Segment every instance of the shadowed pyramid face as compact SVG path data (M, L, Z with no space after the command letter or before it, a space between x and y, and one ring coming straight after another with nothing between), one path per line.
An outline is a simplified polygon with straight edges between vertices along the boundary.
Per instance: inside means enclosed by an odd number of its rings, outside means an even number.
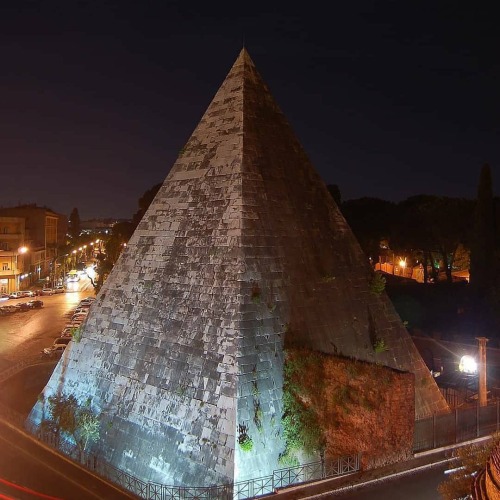
M80 341L68 348L45 389L46 398L54 393L74 394L80 402L91 398L93 408L101 417L101 436L91 448L117 467L143 480L186 486L220 484L271 474L284 447L281 424L284 345L288 344L381 363L431 380L416 396L417 411L422 415L447 407L387 297L370 293L370 270L356 240L256 70L247 52L243 50L190 138L98 296L85 324ZM374 352L372 338L382 335L389 349L381 354ZM45 409L42 401L34 407L30 419L38 425Z

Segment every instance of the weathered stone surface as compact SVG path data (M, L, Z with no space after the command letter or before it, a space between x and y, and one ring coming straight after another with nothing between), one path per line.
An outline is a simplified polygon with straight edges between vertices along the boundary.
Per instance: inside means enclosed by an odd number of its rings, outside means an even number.
M415 409L420 416L448 408L387 297L370 293L371 270L351 231L256 70L247 52L243 50L190 138L98 296L84 326L81 341L67 349L45 390L46 397L57 392L71 393L84 402L91 396L93 407L102 414L103 431L97 447L104 457L116 466L144 480L187 486L230 482L269 474L278 464L279 453L283 451L280 423L282 411L283 340L325 352L379 363L415 374ZM252 451L243 451L237 441L245 432L253 441ZM385 352L374 353L373 337L382 338L389 349ZM41 420L42 401L33 410L30 418L35 424Z

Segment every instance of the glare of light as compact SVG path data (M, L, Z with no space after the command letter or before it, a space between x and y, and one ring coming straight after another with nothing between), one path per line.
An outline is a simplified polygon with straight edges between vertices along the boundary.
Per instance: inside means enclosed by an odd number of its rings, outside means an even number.
M459 365L459 370L463 373L469 374L473 374L477 373L477 364L475 360L472 356L468 355L464 355L460 360Z
M72 253L75 254L78 252L75 250L73 250Z
M406 261L403 259L402 258L399 262L400 267L405 268L406 266Z
M22 254L26 253L28 250L28 248L24 246L22 248L21 246L18 250L19 253Z

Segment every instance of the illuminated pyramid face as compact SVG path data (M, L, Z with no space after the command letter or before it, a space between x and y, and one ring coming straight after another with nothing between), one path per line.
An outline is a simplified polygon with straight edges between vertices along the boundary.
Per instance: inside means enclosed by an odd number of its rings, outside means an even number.
M416 411L422 416L447 407L387 297L370 293L370 269L360 247L317 173L313 168L246 51L242 51L174 165L94 303L79 342L73 342L58 365L45 390L45 397L58 392L75 395L81 402L91 398L93 407L101 416L101 436L94 449L115 466L143 480L186 486L220 484L266 475L279 467L278 458L284 447L281 428L284 343L380 363L430 379L416 394ZM379 355L374 352L372 338L381 334L391 349ZM31 413L32 423L41 421L42 402Z

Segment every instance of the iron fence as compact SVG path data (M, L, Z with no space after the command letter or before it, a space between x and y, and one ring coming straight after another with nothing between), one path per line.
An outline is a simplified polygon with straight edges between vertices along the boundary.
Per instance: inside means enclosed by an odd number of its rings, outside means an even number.
M481 437L487 436L499 431L500 427L500 400L493 403L482 407L477 403L474 407L460 408L456 408L453 412L416 420L414 432L414 442L413 451L418 452L425 451L456 444Z
M317 461L297 466L274 470L272 475L229 484L206 487L189 487L173 486L152 482L145 482L111 465L97 455L83 452L71 442L64 439L52 429L41 429L25 421L24 426L27 431L34 435L42 442L107 480L145 500L186 500L190 499L205 500L243 500L275 494L277 489L321 479L339 476L358 471L360 467L360 455L349 456ZM17 419L18 424L20 419L18 414ZM11 412L10 417L16 412Z

